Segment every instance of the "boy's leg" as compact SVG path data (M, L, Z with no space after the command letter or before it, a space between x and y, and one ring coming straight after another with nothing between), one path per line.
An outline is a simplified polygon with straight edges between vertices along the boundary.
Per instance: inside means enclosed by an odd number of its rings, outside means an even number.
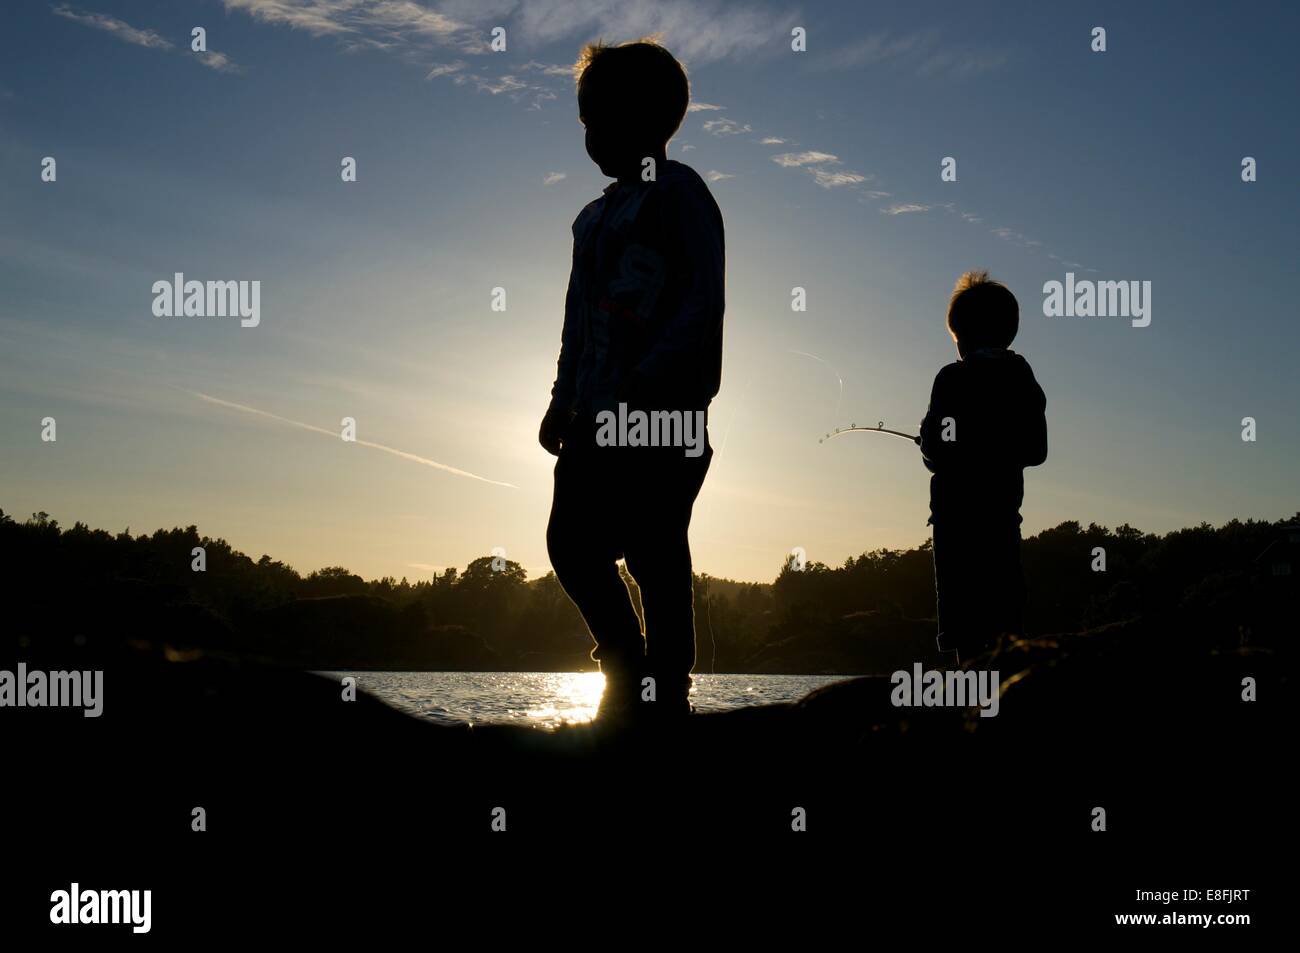
M953 560L954 556L949 534L936 522L932 529L932 556L934 569L937 628L936 647L945 665L960 661L956 647L958 624L958 594L956 589L957 577Z
M997 635L1010 635L1021 637L1024 633L1023 617L1027 598L1027 589L1020 554L1021 541L1019 525L1002 529L998 538L998 559L992 563L998 574L998 589L1000 597L997 602L994 623Z
M639 586L645 622L646 671L656 679L656 697L663 712L686 712L695 652L692 560L689 545L689 526L694 504L713 456L707 442L701 457L685 457L681 448L646 448L645 459L631 482L638 490L625 550L627 568Z
M1024 586L1019 557L1019 527L994 526L972 523L934 527L934 554L941 651L956 650L962 663L991 650L1003 634L1020 634L1024 594Z
M972 545L973 530L967 526L936 523L933 528L933 554L936 588L936 611L938 622L937 647L946 662L955 656L959 663L964 663L984 649L987 635L981 620L981 570L977 547Z
M616 562L623 554L614 528L618 514L613 507L627 505L619 499L619 490L613 469L582 423L576 421L555 465L553 503L547 530L548 553L559 583L580 611L596 644L591 657L598 660L608 679L624 682L639 681L644 659L644 643L639 622Z

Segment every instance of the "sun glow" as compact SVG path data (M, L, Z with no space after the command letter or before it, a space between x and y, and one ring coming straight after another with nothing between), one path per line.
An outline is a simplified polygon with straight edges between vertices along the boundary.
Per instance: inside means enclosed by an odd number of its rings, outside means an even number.
M604 690L605 678L601 672L578 672L574 673L554 673L546 676L555 703L543 708L528 710L527 715L530 720L549 724L579 724L591 721L594 717Z

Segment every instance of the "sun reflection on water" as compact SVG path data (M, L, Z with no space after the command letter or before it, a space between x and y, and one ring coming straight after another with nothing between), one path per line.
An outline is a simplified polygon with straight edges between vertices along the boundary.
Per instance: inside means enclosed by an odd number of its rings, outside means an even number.
M551 673L544 676L550 692L552 704L545 707L526 710L528 719L547 724L579 724L589 722L594 718L604 689L605 679L602 672L578 672L574 673Z

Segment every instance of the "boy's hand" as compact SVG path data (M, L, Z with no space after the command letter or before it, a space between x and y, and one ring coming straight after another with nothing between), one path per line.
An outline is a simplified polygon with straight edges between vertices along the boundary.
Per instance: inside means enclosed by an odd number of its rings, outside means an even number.
M548 453L558 456L562 446L564 434L573 418L573 413L565 408L550 407L544 417L539 430L539 442Z

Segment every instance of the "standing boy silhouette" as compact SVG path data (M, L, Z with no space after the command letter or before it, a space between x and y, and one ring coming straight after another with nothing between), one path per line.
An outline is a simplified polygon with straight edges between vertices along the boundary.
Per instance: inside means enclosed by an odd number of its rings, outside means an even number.
M563 588L578 607L597 645L592 652L607 680L597 719L686 715L695 654L692 569L688 538L691 511L713 455L706 436L690 456L679 446L606 446L598 444L596 415L620 409L693 414L702 423L720 384L724 293L724 234L720 212L703 180L687 165L666 159L666 146L686 114L690 92L684 69L667 50L650 40L614 46L588 45L576 66L578 106L589 156L613 182L573 222L574 248L553 397L538 434L542 446L557 457L547 542L551 563ZM645 625L643 630L616 562L622 557L639 588Z
M1023 468L1044 463L1047 453L1045 397L1025 359L1009 349L1018 329L1018 302L1006 285L990 280L986 271L971 271L959 278L950 300L946 322L961 359L942 368L935 379L929 406L921 426L920 447L931 477L931 517L939 629L938 645L941 652L955 652L961 662L992 648L1001 634L1021 634L1025 588L1020 559L1020 508L1024 491Z

